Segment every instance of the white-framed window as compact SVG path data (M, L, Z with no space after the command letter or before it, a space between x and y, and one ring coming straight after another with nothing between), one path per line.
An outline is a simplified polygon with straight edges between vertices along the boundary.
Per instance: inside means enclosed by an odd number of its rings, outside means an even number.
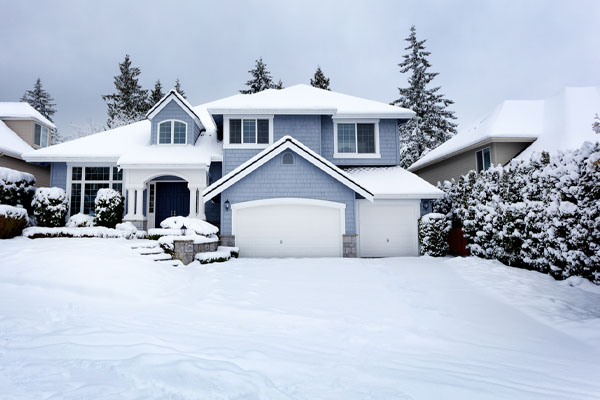
M112 188L122 193L123 187L123 171L113 166L71 166L70 171L70 216L81 212L85 214L94 215L94 203L98 190L102 188Z
M476 160L477 172L481 172L481 171L489 169L491 166L491 156L490 149L491 148L487 147L485 148L480 150L476 152Z
M34 136L34 144L41 147L46 147L49 145L50 139L50 131L47 127L40 125L36 123L35 125Z
M158 123L158 144L186 144L187 140L187 123L177 120L166 120Z
M264 148L273 142L273 116L226 116L224 119L224 148Z
M379 139L379 120L339 120L334 122L334 158L380 158Z

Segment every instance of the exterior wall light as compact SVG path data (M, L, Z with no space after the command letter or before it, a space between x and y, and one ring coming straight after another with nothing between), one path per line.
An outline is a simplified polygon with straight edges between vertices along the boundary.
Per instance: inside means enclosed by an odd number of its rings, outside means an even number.
M182 236L185 236L187 232L187 228L183 223L180 229L181 229L181 232Z
M227 199L224 204L225 206L225 210L228 211L230 210L231 203L230 203L228 199Z

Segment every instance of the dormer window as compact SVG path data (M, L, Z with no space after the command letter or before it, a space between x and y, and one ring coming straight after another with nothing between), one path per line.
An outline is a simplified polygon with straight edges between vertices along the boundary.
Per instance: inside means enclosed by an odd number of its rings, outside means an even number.
M167 121L160 122L158 126L158 144L186 144L187 134L187 123L182 121L174 120L165 120Z
M50 133L48 128L40 125L39 124L35 124L34 140L34 144L41 147L47 147L49 144L49 135Z

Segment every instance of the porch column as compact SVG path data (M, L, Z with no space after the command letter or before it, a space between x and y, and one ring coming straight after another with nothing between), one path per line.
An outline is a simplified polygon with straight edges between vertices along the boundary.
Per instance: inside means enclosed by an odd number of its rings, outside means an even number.
M194 186L187 184L190 192L190 211L189 216L195 218L205 219L204 209L204 205L201 198L199 198L201 192L199 191L201 190L199 186Z
M136 191L136 202L135 215L136 219L140 219L140 220L144 218L143 213L143 188L137 188Z
M126 189L127 193L127 211L125 216L124 219L129 219L133 218L134 214L135 196L134 194L136 190L129 188Z

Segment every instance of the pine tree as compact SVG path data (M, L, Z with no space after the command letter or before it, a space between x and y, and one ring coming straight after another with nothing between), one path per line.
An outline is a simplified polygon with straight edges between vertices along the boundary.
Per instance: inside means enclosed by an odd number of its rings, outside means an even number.
M50 121L53 121L52 116L56 113L55 104L51 102L55 101L54 100L47 91L43 89L40 77L35 82L33 90L27 90L21 99L22 102L26 102L28 103Z
M600 134L600 117L596 113L595 120L592 125L592 128L595 133Z
M267 69L267 65L263 61L261 56L259 59L255 61L255 68L248 71L253 77L245 83L248 89L244 89L240 90L240 93L245 94L251 94L260 92L267 89L283 89L283 84L281 80L276 84L273 81L271 74Z
M116 93L101 96L107 104L108 110L108 119L107 124L109 128L113 128L125 125L142 120L150 106L149 104L148 91L143 89L138 82L138 78L141 72L140 68L136 67L132 67L129 55L127 54L123 62L119 64L120 75L114 77L114 81Z
M163 98L165 94L162 89L162 86L160 80L157 80L153 89L150 94L150 103L152 106L154 105Z
M181 87L181 85L179 80L178 78L176 79L175 88L176 92L180 94L183 98L187 99L187 98L184 91Z
M421 157L453 136L456 132L457 124L452 121L456 118L453 112L447 108L455 102L446 98L439 91L442 87L427 87L439 73L427 72L431 66L427 58L431 53L425 50L425 40L417 41L415 25L411 27L409 38L404 39L410 43L405 49L410 51L403 56L404 60L399 64L401 73L410 73L408 88L399 88L400 98L395 100L392 104L411 109L416 112L416 117L404 124L400 125L400 135L402 158L401 166L407 168Z
M321 66L318 66L313 78L311 78L310 82L312 87L320 88L326 90L331 90L329 86L330 84L330 79L326 77L325 76L320 67Z
M65 142L65 138L62 135L58 130L54 130L51 134L51 138L50 143L52 145L59 144Z

